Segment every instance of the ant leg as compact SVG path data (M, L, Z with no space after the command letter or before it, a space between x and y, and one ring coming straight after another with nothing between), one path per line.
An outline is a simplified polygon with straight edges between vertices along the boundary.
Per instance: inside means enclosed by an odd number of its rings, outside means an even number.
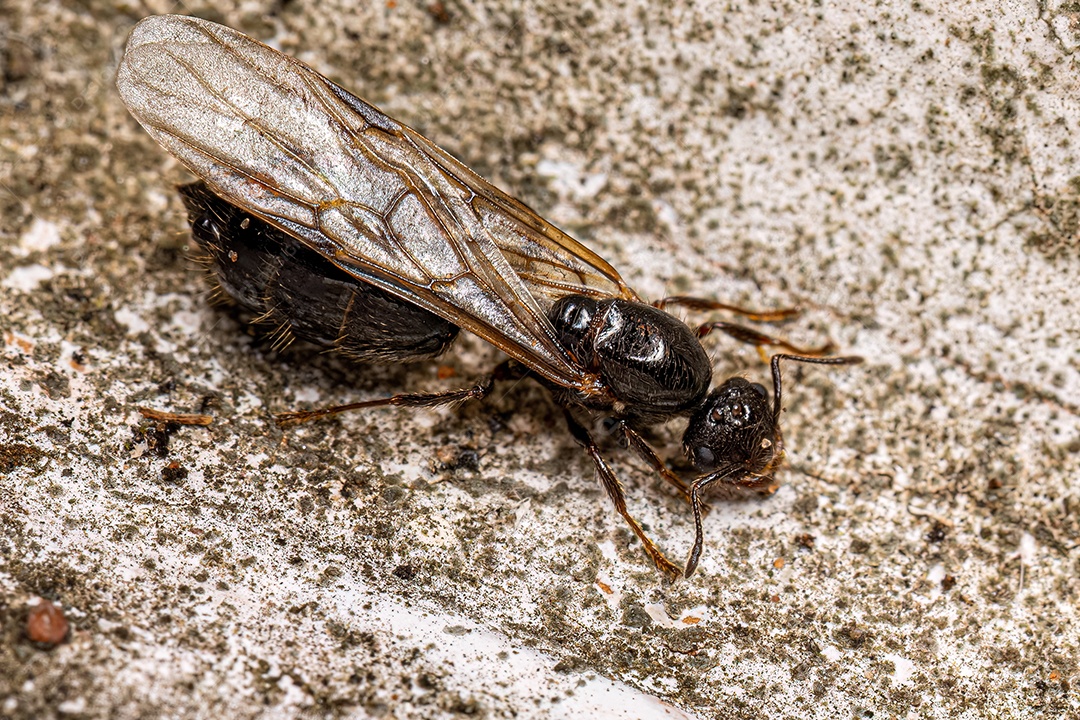
M767 335L753 329L737 324L718 321L704 324L697 329L697 336L702 339L714 330L720 330L739 341L756 346L763 362L769 363L769 358L763 349L768 346L775 346L796 353L800 356L819 357L826 355L833 351L835 347L833 343L829 342L817 348L802 348L794 345L784 340Z
M630 514L627 509L622 485L601 455L598 447L588 430L575 419L568 409L564 408L564 413L570 431L576 441L584 447L592 459L604 488L616 509L640 541L655 566L669 578L676 578L682 571L663 554L661 550L651 541L639 524Z
M636 451L640 458L653 468L663 479L678 490L680 494L687 503L691 503L690 487L680 478L671 471L639 433L627 426L624 422L620 422L617 429L627 441L628 445ZM711 509L706 503L703 507L706 513Z
M305 411L284 412L275 415L275 420L280 427L299 425L316 419L357 409L388 406L429 408L458 405L470 401L483 399L493 390L495 381L510 378L509 362L503 362L494 371L471 387L436 393L403 393L388 397Z
M707 299L688 296L670 296L653 303L653 306L659 309L663 309L668 306L679 306L698 311L721 310L729 311L756 322L780 322L792 319L801 314L801 308L788 308L772 311L759 311L722 303Z
M494 378L488 376L472 387L438 393L404 393L385 398L357 402L307 411L294 411L275 414L275 420L280 427L284 427L302 424L320 418L353 410L382 406L421 407L433 408L445 405L456 405L476 399L482 399L490 393L494 385Z

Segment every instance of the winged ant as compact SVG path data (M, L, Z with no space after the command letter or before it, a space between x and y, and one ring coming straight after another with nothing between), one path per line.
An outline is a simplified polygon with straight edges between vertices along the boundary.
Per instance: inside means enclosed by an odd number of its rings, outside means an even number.
M232 29L196 18L166 15L143 19L133 31L117 74L118 89L130 112L156 140L201 179L181 188L195 239L209 254L219 285L240 304L276 326L283 337L296 337L337 349L360 362L398 362L431 358L444 351L464 328L505 352L510 358L472 387L441 393L410 393L318 410L279 414L283 426L351 409L381 406L435 407L485 398L499 379L529 377L543 384L563 411L571 433L590 455L603 487L656 566L669 577L680 573L626 509L624 490L579 414L607 417L620 438L689 501L695 520L695 543L681 574L692 575L702 553L702 493L715 483L752 488L767 483L783 457L780 362L853 364L859 357L822 357L830 348L805 350L741 325L713 321L695 331L663 309L674 304L697 310L731 310L758 321L785 319L795 312L757 313L699 298L671 297L649 306L631 289L609 263L476 174L428 140L299 62ZM712 365L699 339L715 329L759 347L774 346L790 351L771 356L772 399L764 386L735 376L710 392ZM689 418L682 449L699 474L689 485L671 471L640 434L643 429L679 416Z

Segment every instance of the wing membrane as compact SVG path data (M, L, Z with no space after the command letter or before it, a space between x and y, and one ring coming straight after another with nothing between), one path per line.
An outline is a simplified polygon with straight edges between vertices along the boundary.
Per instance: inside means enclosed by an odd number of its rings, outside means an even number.
M229 28L189 17L159 16L143 20L133 31L117 74L117 85L128 108L154 138L224 198L292 234L349 273L427 309L484 338L553 382L590 392L597 381L561 349L545 311L555 299L569 293L637 298L608 263L469 170L435 145L297 61Z

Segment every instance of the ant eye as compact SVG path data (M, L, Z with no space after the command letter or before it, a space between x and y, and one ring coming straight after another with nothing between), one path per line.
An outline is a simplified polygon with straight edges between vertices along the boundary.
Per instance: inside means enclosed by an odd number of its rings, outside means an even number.
M762 384L758 383L754 383L750 386L762 397L767 397L767 390Z
M739 428L747 424L752 418L752 410L748 404L732 402L728 404L719 406L712 409L709 416L710 421L716 425L722 425L735 428Z
M701 468L711 468L715 466L715 454L707 447L701 446L694 449L694 458L693 460L696 467Z

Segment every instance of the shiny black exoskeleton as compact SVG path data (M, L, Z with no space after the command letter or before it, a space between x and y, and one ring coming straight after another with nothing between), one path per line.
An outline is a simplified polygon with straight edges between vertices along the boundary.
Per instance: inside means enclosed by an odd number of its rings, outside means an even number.
M564 297L555 303L548 314L557 332L561 344L591 371L597 372L616 400L614 406L600 409L611 410L622 419L632 420L636 424L647 424L692 410L700 405L710 386L712 374L712 364L699 341L687 325L665 312L649 305L621 299L596 299L576 295Z
M738 465L747 468L764 468L772 457L773 440L775 419L770 405L767 390L760 383L752 383L739 376L728 380L710 394L707 400L700 405L692 415L683 438L683 445L687 457L700 473L712 473L722 466Z
M709 394L713 367L697 336L682 322L655 307L621 299L595 299L583 296L567 296L555 303L549 315L563 345L589 370L597 373L616 398L611 404L593 408L608 412L621 422L626 440L663 474L663 465L631 431L679 415L691 415L683 439L683 451L700 475L686 491L695 516L696 540L683 574L692 574L700 558L702 539L700 495L705 488L717 482L742 487L755 487L770 481L772 472L783 457L783 443L780 430L781 386L779 364L782 359L829 364L857 362L859 358L823 358L781 354L773 357L774 398L771 404L766 387L739 377L730 378ZM592 439L579 430L575 435L588 448ZM747 331L737 327L735 334L742 338Z

